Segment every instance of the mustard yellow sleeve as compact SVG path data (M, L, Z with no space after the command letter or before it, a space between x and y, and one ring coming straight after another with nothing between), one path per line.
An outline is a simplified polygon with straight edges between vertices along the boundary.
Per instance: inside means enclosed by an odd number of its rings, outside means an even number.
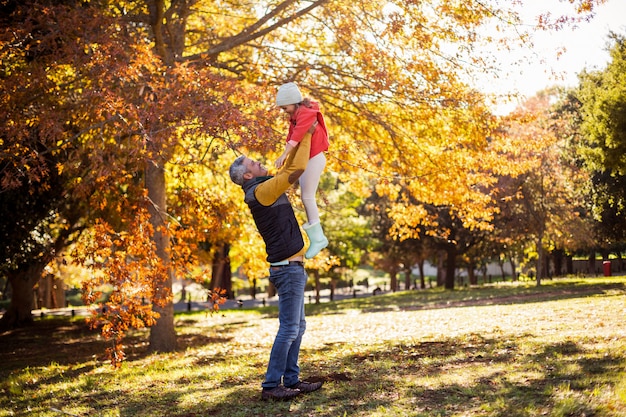
M260 184L255 190L255 195L258 202L265 206L270 206L286 191L295 183L305 170L307 166L310 154L310 147L312 134L307 132L305 136L298 146L289 154L284 164L274 177Z

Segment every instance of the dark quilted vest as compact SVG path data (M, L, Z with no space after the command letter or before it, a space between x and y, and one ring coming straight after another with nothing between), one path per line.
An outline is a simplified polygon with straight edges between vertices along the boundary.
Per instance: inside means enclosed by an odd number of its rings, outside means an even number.
M258 177L247 181L242 185L245 193L245 201L249 207L256 225L266 245L267 261L271 263L281 261L289 258L298 253L304 246L304 241L301 233L300 228L289 200L284 192L271 206L264 206L259 203L256 198L254 192L257 186L271 177Z

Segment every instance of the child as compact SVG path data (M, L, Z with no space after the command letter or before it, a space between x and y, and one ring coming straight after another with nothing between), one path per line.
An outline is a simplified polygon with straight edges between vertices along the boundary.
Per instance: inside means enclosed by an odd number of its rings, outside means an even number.
M328 241L322 230L319 213L315 197L321 175L326 163L325 151L329 148L328 134L324 119L318 103L307 98L303 99L302 94L295 83L291 82L279 86L276 98L276 104L290 115L290 123L285 152L276 160L275 167L280 168L291 151L302 139L314 122L318 122L311 140L310 158L306 169L300 178L301 197L306 213L308 222L302 226L308 236L311 243L305 255L306 259L311 259L328 245Z

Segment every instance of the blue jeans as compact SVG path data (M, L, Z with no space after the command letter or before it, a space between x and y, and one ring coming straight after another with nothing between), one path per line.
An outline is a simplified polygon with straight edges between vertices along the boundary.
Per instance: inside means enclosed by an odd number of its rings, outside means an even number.
M276 288L279 299L279 328L272 347L265 380L262 384L262 388L272 388L280 385L281 379L285 386L295 385L299 380L299 371L298 360L301 342L306 326L304 307L304 292L307 276L303 266L290 264L282 267L271 267L269 280Z

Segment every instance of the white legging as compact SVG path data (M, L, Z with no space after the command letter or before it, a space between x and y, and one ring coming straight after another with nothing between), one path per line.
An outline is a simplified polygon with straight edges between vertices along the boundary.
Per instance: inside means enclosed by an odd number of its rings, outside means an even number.
M323 152L318 154L309 160L306 170L301 176L299 180L301 189L301 199L304 206L309 224L315 224L320 218L315 196L317 191L321 175L325 167L326 162L326 158Z

